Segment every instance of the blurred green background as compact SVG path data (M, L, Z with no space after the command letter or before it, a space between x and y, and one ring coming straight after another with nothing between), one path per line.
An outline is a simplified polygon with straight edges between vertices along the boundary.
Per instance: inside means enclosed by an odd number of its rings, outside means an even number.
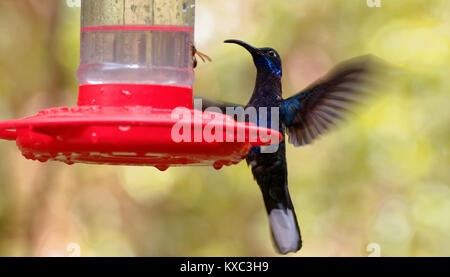
M287 149L289 182L304 241L303 249L293 256L368 256L367 244L379 244L381 256L450 256L450 96L450 0L381 1L381 8L369 8L364 0L319 1L197 0L196 47L213 58L213 63L199 65L196 71L195 94L232 102L247 103L253 88L255 73L249 54L238 47L222 44L225 38L241 39L258 46L272 46L282 55L284 69L283 84L285 96L290 96L323 74L337 62L362 54L372 53L404 69L371 104L327 136L306 147ZM261 195L245 162L218 171L207 167L172 168L163 173L153 168L99 166L32 162L22 157L13 142L1 141L0 146L0 256L65 256L72 253L65 248L71 243L80 244L82 256L275 256ZM79 8L69 8L64 0L0 1L0 120L34 115L38 110L54 106L74 106L77 98L76 72L79 56Z

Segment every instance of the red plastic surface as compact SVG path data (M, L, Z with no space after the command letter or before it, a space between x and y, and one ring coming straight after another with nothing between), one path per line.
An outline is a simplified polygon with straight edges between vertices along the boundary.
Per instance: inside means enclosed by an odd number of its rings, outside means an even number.
M153 108L160 108L173 109L177 107L181 107L192 108L193 104L193 96L192 89L183 87L157 85L115 84L101 84L99 85L83 85L79 87L78 106L90 105L103 106L150 106Z
M213 165L216 169L240 162L248 153L252 146L270 144L266 141L262 141L258 134L268 134L281 138L281 134L276 131L258 127L252 124L235 122L231 117L225 115L192 110L192 89L153 85L118 85L97 85L80 87L79 106L72 108L54 108L41 111L35 116L22 119L0 122L0 138L14 140L26 158L44 162L50 160L60 161L68 164L79 163L109 164L116 165L149 165L164 170L171 166L188 165ZM190 127L191 133L190 141L175 142L172 137L172 127L180 120L171 114L175 106L187 108L190 116L180 121ZM222 141L207 141L201 134L206 126L212 127L216 130L223 130ZM236 136L241 133L245 133L245 139L239 141ZM235 130L230 134L225 130Z

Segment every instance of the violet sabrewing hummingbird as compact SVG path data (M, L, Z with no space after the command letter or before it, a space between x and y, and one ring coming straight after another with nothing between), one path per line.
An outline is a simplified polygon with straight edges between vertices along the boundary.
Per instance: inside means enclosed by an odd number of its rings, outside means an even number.
M375 58L369 55L353 58L338 65L322 78L298 93L286 99L282 98L282 65L280 55L273 48L257 48L245 42L238 40L226 40L225 43L233 43L244 47L251 55L257 71L255 86L251 97L245 108L266 108L266 111L274 107L278 109L279 123L277 130L285 136L285 130L289 136L288 142L297 147L308 144L328 130L340 120L353 103L358 102L358 97L367 93L367 89L376 68L375 63ZM247 156L246 160L252 171L254 177L260 188L268 215L271 232L275 246L279 253L284 254L291 252L297 252L302 246L302 240L294 207L289 192L288 183L285 140L283 139L277 146L276 151L271 153L263 153L260 147L253 147ZM242 107L242 105L218 102L204 98L202 110L211 107L218 107L225 113L227 107ZM266 117L272 113L265 112ZM259 125L259 117L255 123ZM270 122L272 118L268 118L266 122Z

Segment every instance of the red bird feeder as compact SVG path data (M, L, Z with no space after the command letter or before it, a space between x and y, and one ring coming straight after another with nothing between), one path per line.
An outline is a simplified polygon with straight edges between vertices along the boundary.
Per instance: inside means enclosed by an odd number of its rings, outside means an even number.
M82 163L122 165L149 165L164 170L171 166L184 165L213 165L216 169L239 162L246 156L252 146L268 145L268 141L263 142L259 134L267 134L281 139L281 134L273 130L259 127L253 124L236 122L233 118L222 114L193 110L193 99L192 86L194 79L191 47L194 36L195 1L155 1L150 6L147 1L104 0L82 2L81 52L80 65L77 76L80 83L78 105L72 108L65 107L46 109L31 117L0 122L0 139L14 140L26 158L43 162L51 160L64 162L68 164ZM174 139L179 133L173 131L176 124L186 126L187 140ZM222 139L211 141L203 136L205 127L216 130L214 136ZM238 133L246 136L239 140ZM223 130L223 134L217 135L218 130ZM178 115L173 111L185 111ZM231 135L226 130L233 130Z

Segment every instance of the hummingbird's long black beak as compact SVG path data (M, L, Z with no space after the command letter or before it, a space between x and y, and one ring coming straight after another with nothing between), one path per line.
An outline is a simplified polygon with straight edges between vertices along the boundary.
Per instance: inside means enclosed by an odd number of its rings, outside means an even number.
M240 40L231 39L223 41L226 43L232 43L237 44L243 47L250 52L253 57L260 55L261 51L257 48L245 42Z

